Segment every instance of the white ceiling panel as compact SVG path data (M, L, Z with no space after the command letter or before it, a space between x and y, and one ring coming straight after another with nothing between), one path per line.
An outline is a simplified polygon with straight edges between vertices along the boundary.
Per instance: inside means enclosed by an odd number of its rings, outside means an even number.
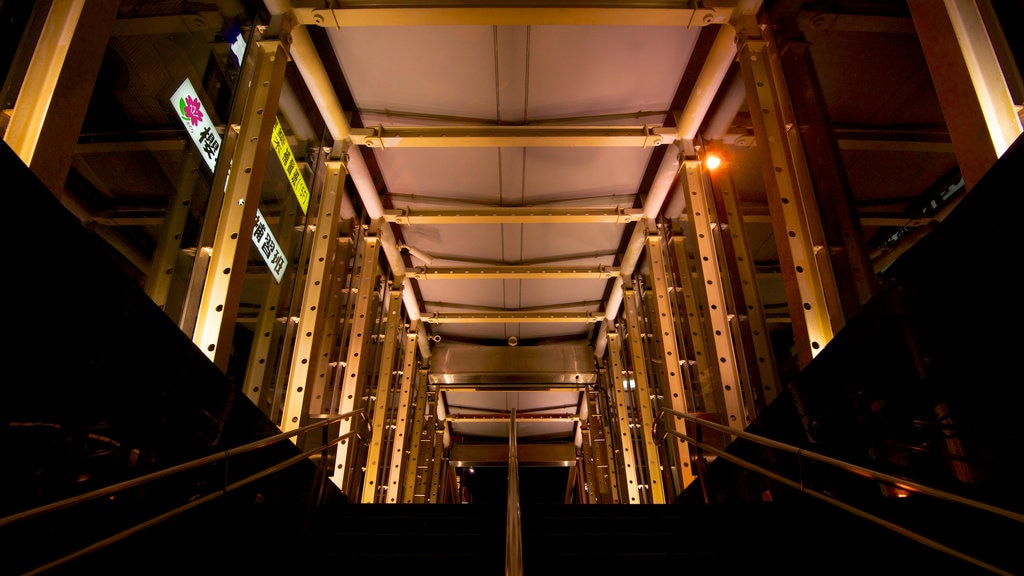
M375 149L374 153L381 168L388 191L393 193L421 196L435 196L458 199L497 206L500 198L499 152L494 148L396 148L383 150Z
M494 31L490 26L425 26L421 27L381 27L345 28L329 31L331 41L356 104L360 109L408 111L423 113L488 118L493 118L496 110L495 82Z
M638 181L642 177L651 153L651 149L616 147L593 147L589 148L535 148L526 150L524 175L525 203L549 202L577 198L588 198L587 207L630 207L633 203L632 199L621 198L616 196L636 194ZM601 201L604 197L613 198L613 202Z
M700 30L672 27L599 26L595 27L551 26L535 26L530 29L529 118L534 120L668 109Z

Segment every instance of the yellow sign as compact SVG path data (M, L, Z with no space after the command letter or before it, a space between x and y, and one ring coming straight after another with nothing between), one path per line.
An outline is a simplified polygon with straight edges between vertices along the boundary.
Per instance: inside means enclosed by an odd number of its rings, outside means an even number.
M287 138L280 123L276 118L272 140L272 144L280 161L292 189L305 215L307 211L309 200L309 191L301 172L298 167L288 143Z

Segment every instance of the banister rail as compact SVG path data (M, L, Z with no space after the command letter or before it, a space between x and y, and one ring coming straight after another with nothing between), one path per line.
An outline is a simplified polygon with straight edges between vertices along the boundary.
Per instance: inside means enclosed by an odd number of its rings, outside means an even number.
M663 424L666 415L686 421L699 427L705 427L770 448L794 454L799 459L805 459L821 463L850 474L886 483L903 490L924 495L989 513L1024 524L1024 514L1005 509L921 484L904 478L876 471L785 443L744 431L740 431L694 415L662 407L655 421L656 426ZM664 430L655 430L656 436L671 435L746 469L755 472L915 541L930 548L950 555L1000 575L1013 576L1011 573L884 519L857 508L821 492L808 488L803 475L804 466L799 466L800 477L795 481L686 434L666 425Z
M22 576L34 576L101 549L183 513L214 500L270 475L281 471L328 449L346 439L358 435L361 429L357 427L349 432L326 441L315 447L278 462L233 482L227 482L228 475L227 464L232 457L254 452L318 429L324 429L337 422L362 415L362 408L333 416L324 420L219 452L101 488L23 511L0 518L0 528L78 505L129 489L143 486L151 482L193 470L221 461L225 461L224 482L222 486L202 496L191 499L185 504L153 517L22 574Z

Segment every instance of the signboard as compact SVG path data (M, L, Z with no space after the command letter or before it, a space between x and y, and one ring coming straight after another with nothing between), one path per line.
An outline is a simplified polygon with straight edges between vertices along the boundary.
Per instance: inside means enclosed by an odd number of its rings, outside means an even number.
M170 101L195 144L202 153L211 171L215 171L221 144L220 136L203 107L196 91L187 77L171 97ZM280 283L287 265L287 261L261 212L257 209L256 220L252 233L252 239L276 281ZM300 174L298 179L302 184L302 189L306 190L305 183ZM292 156L285 140L284 147L288 149L288 157ZM308 189L303 210L308 202ZM280 127L276 125L275 138ZM275 143L275 150L279 147ZM294 159L290 160L294 166Z
M280 283L287 265L287 261L268 224L259 209L257 209L256 220L253 230L252 237L253 241L268 267L278 283Z
M309 191L288 143L287 138L279 122L276 118L272 140L272 145L280 161L294 194L298 200L304 214L307 212L309 200Z
M181 120L196 146L198 147L211 171L215 171L218 155L221 145L220 135L202 105L197 93L190 80L186 78L170 98L171 105L177 112Z

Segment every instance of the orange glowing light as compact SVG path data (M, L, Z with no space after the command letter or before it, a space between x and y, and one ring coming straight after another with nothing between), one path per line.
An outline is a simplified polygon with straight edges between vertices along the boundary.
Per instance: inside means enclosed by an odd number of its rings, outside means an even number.
M714 170L720 166L722 162L721 158L714 154L709 154L705 160L705 166L710 170Z

